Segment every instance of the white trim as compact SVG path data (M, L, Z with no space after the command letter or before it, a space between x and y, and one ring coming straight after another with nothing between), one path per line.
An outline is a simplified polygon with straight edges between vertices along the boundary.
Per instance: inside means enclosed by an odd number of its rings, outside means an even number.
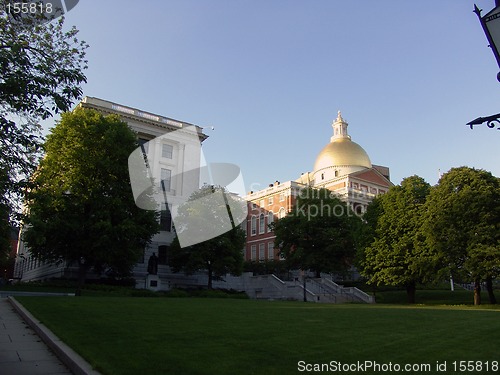
M260 242L276 238L276 236L274 236L270 237L260 238L255 240L247 241L248 244L259 242Z

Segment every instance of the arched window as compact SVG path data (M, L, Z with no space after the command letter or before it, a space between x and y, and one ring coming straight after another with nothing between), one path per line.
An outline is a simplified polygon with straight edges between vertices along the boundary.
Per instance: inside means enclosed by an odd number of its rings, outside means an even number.
M286 212L284 208L282 208L284 207L280 208L278 215L278 219L279 217L280 219L286 216Z

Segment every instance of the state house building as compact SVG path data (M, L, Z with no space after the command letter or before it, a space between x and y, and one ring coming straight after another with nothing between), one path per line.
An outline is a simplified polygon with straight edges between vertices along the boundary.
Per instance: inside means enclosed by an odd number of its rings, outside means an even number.
M199 126L147 112L131 107L92 97L84 97L77 107L93 109L105 115L113 114L119 116L137 135L143 154L147 159L151 175L158 184L157 188L163 190L170 209L177 202L185 202L199 186L199 169L201 144L208 136L203 133L203 129ZM154 236L139 261L134 267L132 273L137 282L137 287L144 287L147 271L147 263L153 252L158 258L158 275L162 280L172 273L167 265L168 248L175 236L170 211L163 202L156 209L161 212L160 219L160 232ZM14 278L22 281L41 280L56 278L76 278L78 266L67 262L63 262L57 265L42 262L31 255L28 249L21 240L18 246L14 274ZM164 139L161 135L176 133L175 138ZM184 170L192 172L183 174Z
M340 110L337 117L332 124L333 134L329 142L319 153L314 164L313 171L302 174L298 179L282 183L278 181L259 191L249 193L245 198L249 202L247 223L246 224L247 240L245 252L245 260L257 261L274 260L278 259L278 249L274 248L275 235L268 227L274 220L284 217L293 207L301 189L308 187L329 189L335 193L351 207L356 213L363 213L371 200L376 196L385 193L393 185L390 180L389 168L372 164L368 155L364 149L352 140L347 131L348 123L342 118Z
M274 248L274 233L269 230L269 224L275 220L283 217L292 210L300 190L306 187L326 188L334 192L356 212L362 213L373 198L386 192L393 185L389 179L389 168L373 165L364 149L352 140L347 131L348 124L339 113L333 124L333 135L328 143L317 156L313 171L303 174L296 180L284 182L274 182L264 189L249 193L245 198L248 202L248 218L242 224L247 234L247 242L243 250L245 260L261 261L279 259L278 250ZM183 174L182 171L198 171L201 144L207 137L199 126L176 120L97 98L85 97L77 106L94 109L104 114L116 114L136 132L143 153L146 157L153 177L160 183L159 187L166 196L169 207L177 201L181 202L186 200L200 183L200 173ZM204 285L199 279L186 277L182 274L173 274L168 266L168 249L175 235L170 210L164 205L156 208L161 211L160 222L161 230L154 237L133 269L132 275L136 280L136 287L141 288L148 287L147 282L148 275L147 262L154 252L158 257L158 267L159 289L168 289L173 285ZM67 262L56 264L45 263L31 256L23 242L19 241L13 277L21 281L40 280L55 278L76 278L78 266ZM179 131L179 135L174 139L161 139L162 134Z

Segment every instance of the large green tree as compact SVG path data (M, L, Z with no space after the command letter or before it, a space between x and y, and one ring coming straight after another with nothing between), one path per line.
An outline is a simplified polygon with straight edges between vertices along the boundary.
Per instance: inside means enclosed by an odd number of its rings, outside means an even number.
M73 102L81 97L82 93L80 85L87 81L83 71L87 66L85 55L87 47L86 43L78 41L76 28L65 31L63 27L64 21L63 17L48 23L44 22L44 15L27 13L17 19L7 16L6 9L7 2L0 2L0 144L0 172L7 173L8 180L3 181L2 199L8 200L23 188L26 181L25 177L29 176L37 162L37 152L40 148L41 141L39 121L51 117L56 113L69 110Z
M240 275L243 269L243 253L246 237L245 232L237 222L236 218L241 218L245 213L241 209L243 203L246 208L246 203L241 201L221 187L209 185L205 185L199 190L193 193L187 202L179 207L174 220L175 229L181 232L183 224L188 223L194 237L202 239L207 233L207 240L188 246L182 247L177 235L170 247L169 265L174 272L183 272L189 275L199 271L207 271L208 277L207 288L212 289L213 278L218 279L227 274ZM219 228L229 225L232 229L211 239L211 234L219 232ZM217 199L223 195L224 199Z
M56 113L69 110L73 102L82 96L81 84L87 81L83 72L87 65L85 58L87 44L77 39L77 28L64 30L64 17L48 22L44 15L27 13L15 18L7 14L7 1L0 1L0 221L13 216L19 209L19 198L28 183L28 179L38 162L42 142L40 120L47 119Z
M68 261L79 265L81 283L86 273L91 268L99 272L109 268L120 274L127 274L133 264L137 262L148 242L159 229L157 212L140 209L136 206L130 184L128 166L128 158L131 152L138 147L135 135L129 127L115 115L105 116L93 110L79 108L70 113L63 113L61 119L48 136L45 145L45 156L33 177L33 186L27 197L28 212L26 216L23 237L30 251L36 258L53 262Z
M368 279L368 283L401 286L406 287L409 303L415 303L416 284L423 281L421 248L422 238L420 229L422 220L422 209L430 190L430 185L417 175L403 179L400 186L392 186L385 195L378 197L371 208L367 211L367 235L373 235L372 241L365 248L361 263L362 273ZM368 215L375 211L375 215Z
M434 261L434 268L457 279L474 282L474 304L481 304L481 281L487 281L491 302L495 303L492 287L492 279L500 273L500 186L499 179L487 171L466 167L453 168L441 177L437 186L433 187L429 196L425 209L424 231L430 251L429 255Z
M369 247L374 240L376 235L377 226L378 220L383 211L382 210L382 205L381 201L383 196L376 196L368 205L367 208L362 217L362 225L360 225L356 234L356 249L357 251L355 261L356 266L359 270L363 270L363 263L365 256L365 248Z
M355 246L355 234L360 220L348 206L327 189L304 188L299 194L296 203L291 211L285 217L273 222L272 228L276 236L275 246L280 249L280 253L285 259L290 269L312 270L319 278L321 272L342 273L346 272L353 263L356 251Z

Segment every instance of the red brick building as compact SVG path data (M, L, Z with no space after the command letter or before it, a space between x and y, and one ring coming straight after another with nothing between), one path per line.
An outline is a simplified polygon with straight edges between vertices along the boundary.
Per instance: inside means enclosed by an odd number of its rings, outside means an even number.
M316 159L313 171L302 174L297 180L281 183L277 181L266 188L256 192L251 192L244 198L249 202L246 226L247 238L245 253L245 260L256 261L274 260L279 259L278 250L274 248L274 234L267 226L273 221L284 216L292 210L300 190L307 187L326 188L334 192L343 200L357 213L362 214L372 199L376 196L385 193L393 185L390 181L389 167L373 165L366 151L359 145L351 140L347 132L348 123L344 120L339 112L336 120L332 123L333 133L329 143L321 150Z
M274 233L269 229L269 225L275 220L284 217L293 207L300 190L306 186L294 181L289 181L283 184L277 181L273 184L270 184L268 188L255 192L250 192L246 198L248 202L248 215L246 224L247 240L245 252L245 260L261 261L278 259L277 249L274 249Z

